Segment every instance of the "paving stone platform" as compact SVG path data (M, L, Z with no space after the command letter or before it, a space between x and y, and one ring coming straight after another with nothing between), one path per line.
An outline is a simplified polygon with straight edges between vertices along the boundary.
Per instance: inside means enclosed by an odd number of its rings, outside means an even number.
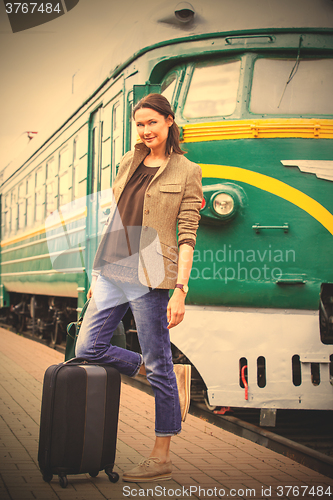
M127 384L122 383L116 461L114 470L120 474L120 481L115 484L110 483L103 471L94 479L88 475L68 476L69 485L66 489L61 488L56 477L49 483L44 482L38 467L37 458L41 399L43 375L48 366L63 361L63 354L4 329L0 328L0 500L38 499L43 500L100 500L104 499L121 500L128 498L164 499L203 498L253 498L257 499L284 498L333 499L333 480L266 448L236 436L189 414L180 434L172 439L171 456L174 467L173 480L139 484L122 482L122 472L131 468L143 457L148 457L154 441L154 401L151 396Z

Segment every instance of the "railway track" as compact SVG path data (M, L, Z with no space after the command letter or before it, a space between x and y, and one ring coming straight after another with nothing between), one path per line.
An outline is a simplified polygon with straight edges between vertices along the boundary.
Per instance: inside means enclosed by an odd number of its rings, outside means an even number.
M324 475L333 478L333 435L332 416L330 411L302 410L301 414L295 410L279 410L277 414L276 427L259 427L260 409L248 409L236 408L224 415L216 414L207 408L206 404L191 400L190 414L244 438L252 441L290 458ZM153 395L151 387L145 376L139 376L134 379L122 375L123 382L147 393ZM32 340L48 345L47 341L39 338L28 332L23 332L24 336ZM55 346L61 352L65 353L65 344ZM11 329L6 324L0 324L1 327Z

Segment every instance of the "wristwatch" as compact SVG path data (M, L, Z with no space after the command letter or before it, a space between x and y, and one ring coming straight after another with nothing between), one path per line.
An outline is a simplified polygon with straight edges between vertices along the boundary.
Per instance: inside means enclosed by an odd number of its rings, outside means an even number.
M189 289L187 285L180 284L176 284L175 287L176 288L178 288L182 290L185 295L187 294Z

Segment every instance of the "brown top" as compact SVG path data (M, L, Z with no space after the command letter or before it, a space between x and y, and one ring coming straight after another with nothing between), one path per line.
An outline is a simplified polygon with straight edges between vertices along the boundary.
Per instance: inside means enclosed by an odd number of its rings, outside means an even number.
M125 227L130 226L142 226L144 198L146 190L150 182L158 171L159 167L147 167L142 161L141 163L128 182L118 202L118 209L122 222Z
M105 236L105 240L103 250L101 257L105 262L112 263L128 257L139 252L139 248L143 213L144 198L147 187L160 167L146 167L142 161L126 185L120 198L117 205L117 217L113 221ZM119 219L119 215L121 220L121 225Z
M118 202L118 210L125 230L129 227L141 227L142 225L144 200L145 193L151 181L160 167L147 167L142 161L141 163L127 184ZM139 251L139 240L137 240L137 232L135 232L135 243L137 243L134 251L132 243L132 248L129 248L129 255L133 254ZM181 243L186 243L194 248L195 244L194 240L185 240ZM131 239L127 237L128 240Z

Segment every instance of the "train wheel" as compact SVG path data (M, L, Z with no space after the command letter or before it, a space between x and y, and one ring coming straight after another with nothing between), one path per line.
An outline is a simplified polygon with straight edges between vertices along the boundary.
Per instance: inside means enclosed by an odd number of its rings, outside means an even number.
M20 314L19 316L18 329L19 333L22 333L24 331L26 324L26 318L24 314Z
M37 327L36 308L36 300L35 296L32 296L30 300L30 310L31 324L32 328L31 330L33 335L38 337L40 340L43 336L43 335L39 333Z
M50 347L55 349L59 334L59 323L60 322L56 321L54 327L51 331L51 336Z

